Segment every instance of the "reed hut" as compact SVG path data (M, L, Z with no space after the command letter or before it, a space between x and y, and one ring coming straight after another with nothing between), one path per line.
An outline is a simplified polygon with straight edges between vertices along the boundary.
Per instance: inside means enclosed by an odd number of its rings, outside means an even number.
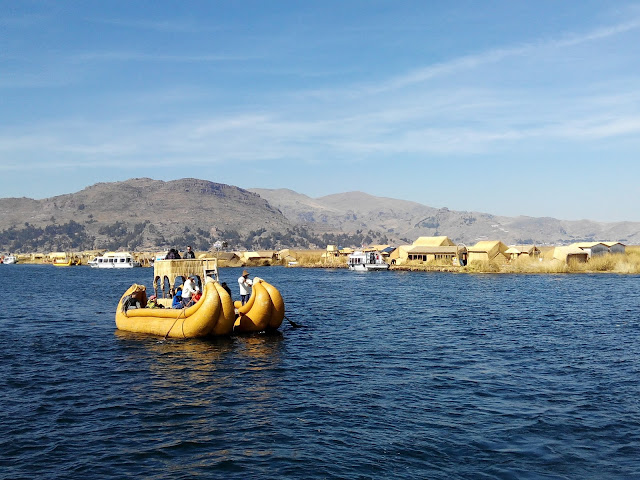
M508 257L513 260L520 258L539 258L541 254L540 249L534 245L511 245L505 253Z
M583 263L588 261L589 255L586 251L574 245L570 245L568 246L555 247L553 254L553 259L566 263L573 261Z
M240 253L239 255L243 262L248 263L255 264L265 264L270 263L273 259L275 255L275 251L248 251Z
M325 258L336 258L340 256L339 247L336 245L327 245L325 254Z
M412 245L415 246L426 246L431 247L450 246L454 246L456 245L449 237L445 236L430 236L432 237L423 236L415 240Z
M486 263L491 262L504 263L507 259L507 253L508 247L503 242L496 240L492 241L488 240L486 241L480 241L473 246L468 248L468 262L482 262Z
M463 253L466 254L466 250L465 246L459 247L447 236L438 236L428 237L425 236L417 238L411 245L402 245L393 250L388 257L391 263L400 265L409 261L447 263L455 263L455 259L462 260Z

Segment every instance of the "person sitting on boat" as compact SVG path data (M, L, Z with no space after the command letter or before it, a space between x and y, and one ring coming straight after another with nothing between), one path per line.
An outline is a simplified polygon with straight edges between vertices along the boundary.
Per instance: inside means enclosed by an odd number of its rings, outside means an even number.
M184 306L182 295L182 291L177 289L176 293L173 298L172 304L172 308L175 309L180 309L184 308L185 304Z
M158 303L157 300L157 295L153 295L148 298L148 300L146 308L152 308L150 309L159 308L164 308L164 306L163 305Z
M251 292L252 280L249 279L249 273L247 270L243 270L241 277L240 276L238 280L241 298L242 305L246 304L250 297Z
M183 258L188 259L193 259L195 258L195 254L193 251L191 246L190 245L188 246Z
M179 253L177 249L173 248L171 248L168 252L165 258L166 259L179 259L181 258Z
M200 289L196 285L196 292L192 295L191 300L193 305L194 304L198 302L202 296L202 293Z

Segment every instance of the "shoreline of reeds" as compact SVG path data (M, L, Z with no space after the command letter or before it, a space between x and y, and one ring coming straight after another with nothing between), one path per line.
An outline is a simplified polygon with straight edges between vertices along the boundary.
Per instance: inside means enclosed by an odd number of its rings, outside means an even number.
M640 246L629 246L625 254L606 254L593 257L586 262L577 262L573 261L565 262L543 256L536 258L525 257L503 262L472 262L468 265L462 266L432 262L409 261L400 265L391 265L390 270L396 271L483 274L565 274L588 273L640 274ZM348 268L346 259L336 258L328 260L323 256L324 250L297 252L295 265L290 265L285 261L277 261L245 262L234 260L229 262L223 260L219 261L219 268L237 267L282 266L289 268L309 268L342 269ZM29 261L22 260L23 264L42 264L41 260Z
M536 258L520 258L501 263L493 262L472 262L465 266L450 265L433 262L423 262L411 261L398 265L391 265L389 270L401 271L492 274L565 274L584 273L588 274L601 273L628 274L640 274L640 247L628 247L628 251L623 254L607 254L593 257L586 262L578 262L574 261L564 262L560 260L540 257ZM337 261L327 262L320 255L304 254L292 268L347 268L346 260L341 262Z

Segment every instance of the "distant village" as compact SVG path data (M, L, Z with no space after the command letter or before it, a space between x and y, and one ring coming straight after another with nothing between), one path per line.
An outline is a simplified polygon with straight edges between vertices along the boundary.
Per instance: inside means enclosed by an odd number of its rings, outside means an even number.
M469 247L463 244L457 244L446 236L435 236L433 237L420 237L410 245L401 245L397 247L386 245L377 245L363 248L363 251L380 251L388 262L392 265L401 265L413 262L449 264L455 266L463 266L472 262L488 262L500 264L519 259L538 259L542 258L553 259L565 262L587 262L591 257L607 253L625 253L627 247L619 242L585 242L575 243L567 246L549 247L539 247L535 245L514 245L508 246L498 240L491 240L480 241L474 245ZM341 249L336 246L327 246L327 255L338 257L347 256L352 253L354 249Z
M348 256L357 251L366 252L379 252L385 261L393 267L431 265L462 267L475 262L479 263L504 264L520 260L550 260L562 263L584 263L595 257L606 254L626 254L626 245L619 242L581 242L565 246L507 245L498 240L483 240L472 246L453 242L448 236L434 236L430 237L420 237L411 244L395 246L387 245L373 245L356 248L346 248L336 245L328 245L325 250L311 250L307 251L286 249L278 251L220 251L196 252L199 258L217 258L222 266L264 266L268 265L337 267L346 266ZM78 265L86 265L93 259L106 253L106 249L74 252L28 253L15 255L16 263L51 263L71 261ZM143 266L152 266L155 260L164 258L167 252L131 252L132 256Z

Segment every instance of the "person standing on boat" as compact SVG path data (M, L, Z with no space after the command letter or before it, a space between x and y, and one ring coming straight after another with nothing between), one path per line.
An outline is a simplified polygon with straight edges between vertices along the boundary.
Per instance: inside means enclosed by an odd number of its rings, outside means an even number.
M195 258L195 254L193 251L191 246L190 245L188 246L183 258L188 259L193 259Z
M252 280L249 279L249 273L247 270L243 270L242 275L238 280L240 290L241 300L242 305L246 304L249 299L251 292Z
M193 276L187 278L183 285L182 292L182 298L185 305L191 304L192 295L198 291L198 287L197 287Z

